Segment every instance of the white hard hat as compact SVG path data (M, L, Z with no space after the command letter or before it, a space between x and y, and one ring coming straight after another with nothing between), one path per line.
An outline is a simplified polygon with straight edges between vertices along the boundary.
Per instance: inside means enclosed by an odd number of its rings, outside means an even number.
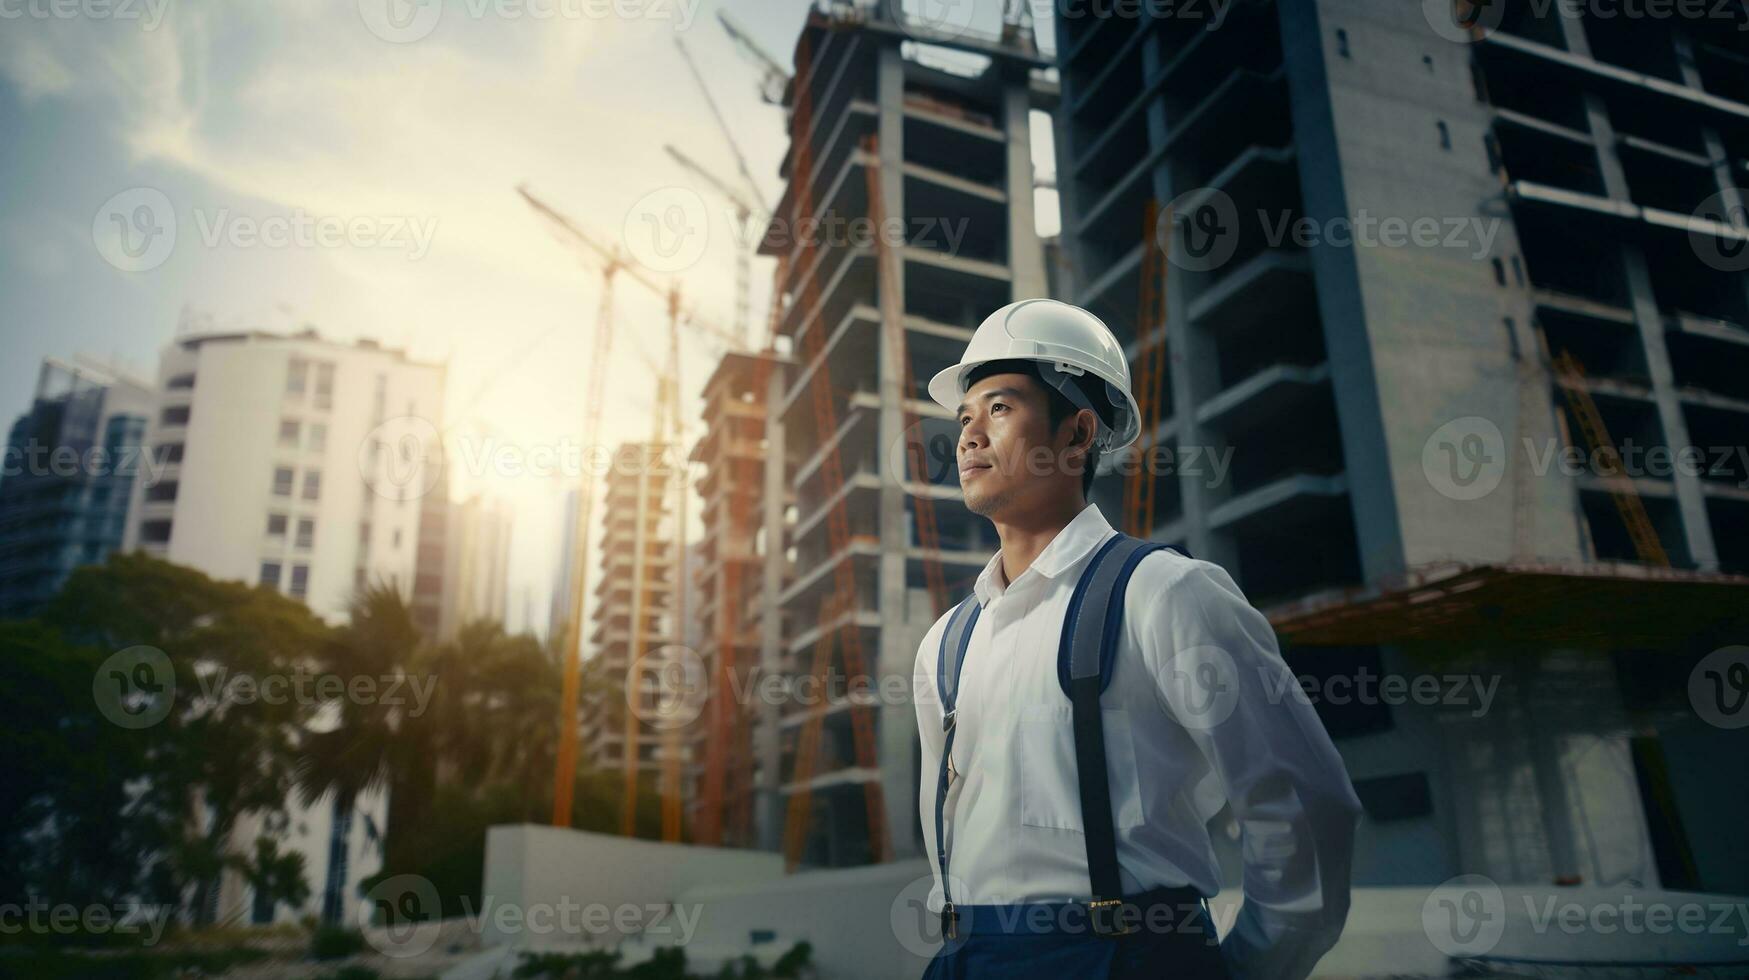
M1139 436L1139 409L1130 389L1129 367L1124 351L1109 328L1096 316L1085 309L1051 299L1028 299L1009 304L989 315L977 329L957 365L938 371L927 385L934 401L953 412L967 392L965 380L980 364L1005 359L1019 359L1040 362L1040 375L1079 407L1093 408L1071 377L1090 373L1106 382L1106 394L1114 414L1109 429L1102 423L1096 442L1105 453L1126 447Z

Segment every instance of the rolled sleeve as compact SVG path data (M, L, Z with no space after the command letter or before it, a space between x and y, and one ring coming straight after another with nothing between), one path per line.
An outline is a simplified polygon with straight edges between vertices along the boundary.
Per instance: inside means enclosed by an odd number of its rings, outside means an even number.
M1347 917L1353 840L1361 809L1338 752L1280 653L1274 632L1265 617L1248 602L1227 572L1211 562L1192 560L1181 575L1143 604L1150 614L1141 625L1140 644L1168 713L1183 727L1219 781L1243 833L1243 906L1221 949L1232 977L1304 978L1337 940Z

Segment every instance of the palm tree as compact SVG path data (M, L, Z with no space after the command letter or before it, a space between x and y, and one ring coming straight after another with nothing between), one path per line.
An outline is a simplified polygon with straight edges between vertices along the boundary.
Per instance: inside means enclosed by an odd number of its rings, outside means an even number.
M353 601L349 619L316 659L318 673L340 677L345 692L352 692L354 679L368 679L379 694L398 681L401 697L354 698L346 693L322 705L316 720L304 734L297 771L302 800L307 807L331 793L337 822L349 817L358 799L369 791L388 790L388 809L383 844L385 866L399 866L407 855L402 853L407 828L414 826L432 798L434 734L408 693L407 683L421 675L422 643L407 601L393 588L378 586L364 589ZM332 892L325 897L323 917L331 922L339 916Z

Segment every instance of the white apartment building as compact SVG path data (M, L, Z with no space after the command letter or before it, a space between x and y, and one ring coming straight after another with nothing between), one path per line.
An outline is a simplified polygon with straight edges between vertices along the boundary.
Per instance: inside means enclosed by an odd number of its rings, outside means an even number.
M341 345L308 330L293 336L254 331L181 336L163 352L159 369L159 405L147 428L147 444L163 468L155 485L136 488L125 546L225 579L277 588L331 622L343 621L355 591L365 584L389 584L411 594L415 577L423 493L443 493L437 457L446 370L367 341ZM281 847L303 852L312 895L305 908L259 908L242 878L228 875L220 890L217 918L244 921L294 920L306 914L352 922L358 909L358 882L379 870L387 799L378 794L358 801L350 814L337 814L329 798L305 808L291 801L292 827ZM239 840L253 840L257 827L239 827Z

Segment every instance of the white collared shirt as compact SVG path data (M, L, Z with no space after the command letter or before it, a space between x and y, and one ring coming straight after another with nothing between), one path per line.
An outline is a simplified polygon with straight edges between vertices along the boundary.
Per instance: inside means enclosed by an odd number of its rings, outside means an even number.
M1233 976L1304 977L1339 935L1347 910L1350 849L1360 807L1337 751L1283 660L1272 628L1220 566L1161 549L1141 560L1125 592L1125 610L1112 678L1101 699L1121 880L1126 896L1161 886L1189 885L1210 896L1220 889L1220 873L1206 824L1229 800L1244 834L1244 907L1222 948ZM952 765L944 821L955 904L1001 904L1086 899L1090 890L1076 776L1070 701L1058 684L1057 655L1064 615L1078 577L1098 545L1116 532L1090 502L1012 583L1005 583L999 551L974 584L981 610L960 672ZM937 780L944 735L935 677L945 613L922 639L913 669L922 752L920 814L935 879L928 906L938 910L943 900L935 837Z

